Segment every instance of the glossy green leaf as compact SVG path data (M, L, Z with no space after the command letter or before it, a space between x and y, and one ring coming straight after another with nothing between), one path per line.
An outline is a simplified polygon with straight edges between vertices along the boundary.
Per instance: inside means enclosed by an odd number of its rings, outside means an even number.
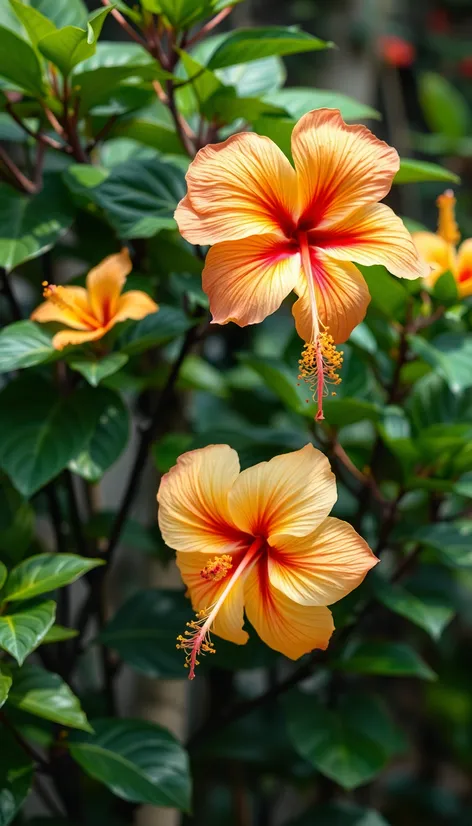
M181 335L189 330L194 323L185 314L182 310L170 306L160 305L159 311L149 315L126 329L119 338L116 346L123 352L129 355L135 355L156 346L160 345Z
M71 754L87 774L103 783L118 797L132 802L174 807L187 812L190 806L190 779L187 755L180 743L165 729L157 725L138 720L100 719L92 721L94 734L86 735L72 734L69 741Z
M289 822L286 826L389 826L386 820L377 812L371 809L362 808L352 803L340 801L324 805L318 805L309 810L299 817L294 820Z
M23 39L9 29L0 26L0 76L26 92L36 97L41 96L44 91L41 67L37 56L33 48Z
M49 173L44 176L44 184L40 193L33 197L22 194L6 184L0 183L0 265L9 271L26 261L38 257L51 248L72 223L75 213L66 189L57 175Z
M311 399L310 389L298 383L297 374L279 360L268 357L264 358L245 354L241 359L244 364L250 367L260 376L264 383L283 403L296 412L310 417L314 416L315 407Z
M324 401L323 406L325 417L331 426L338 427L342 427L362 421L366 420L374 422L378 420L381 414L381 409L379 405L372 402L359 399L346 397L337 399L328 398Z
M131 160L113 167L109 172L103 170L100 180L94 168L94 180L86 180L83 166L70 166L65 176L66 182L72 192L86 198L101 209L109 223L121 238L150 238L162 229L175 229L173 214L178 203L185 193L185 185L183 172L175 166L155 158L138 160Z
M3 592L3 597L9 601L26 600L67 585L75 581L89 571L100 565L104 564L105 560L85 558L74 554L56 553L45 553L33 556L23 561L10 572L6 585Z
M216 14L224 8L235 5L242 0L205 0L164 0L142 0L142 7L148 11L158 14L163 14L172 26L177 29L187 29L199 21Z
M0 662L0 708L3 706L8 697L9 692L12 682L11 671L6 663ZM1 796L1 790L0 792L0 798Z
M394 727L381 701L375 696L349 694L342 698L335 710L330 710L322 706L315 696L295 692L286 699L285 707L289 736L296 750L322 773L346 789L356 788L372 779L383 769L392 756L403 750L403 739Z
M53 624L46 634L42 641L42 644L51 644L66 641L78 637L79 631L73 628L69 628L58 624Z
M371 307L376 309L389 318L401 316L408 299L408 294L405 288L401 283L399 279L394 277L389 274L385 267L378 265L368 267L360 266L359 267L367 283L371 297Z
M436 641L440 638L445 628L451 621L455 612L453 607L445 596L436 594L417 596L401 586L391 584L386 580L378 578L375 582L375 593L378 599L392 611L404 617L422 628Z
M33 46L36 46L39 40L46 35L56 31L56 27L52 21L37 9L31 5L27 5L19 0L9 0L14 11L26 30Z
M96 391L87 388L79 389L67 397L59 397L48 383L36 376L24 376L7 386L0 394L0 465L9 476L17 489L26 497L34 493L67 466L68 462L82 450L92 436L104 409L101 398ZM35 405L30 405L33 397Z
M2 746L0 750L0 826L8 826L13 821L29 794L33 780L34 770L33 764L17 741L12 733L3 726L0 729L0 735Z
M18 709L65 726L89 732L92 730L82 709L79 700L73 693L67 684L57 674L51 673L38 666L28 665L13 672L13 684L7 701Z
M414 183L426 181L436 181L460 183L460 177L452 171L433 163L411 159L404 159L402 158L400 162L400 168L394 179L394 183L399 184Z
M452 273L448 271L441 274L434 283L432 292L436 299L443 304L448 305L457 303L459 296L457 283Z
M13 486L5 475L0 474L0 549L3 558L14 564L24 555L31 541L34 529L35 515L31 506Z
M265 96L264 100L274 105L284 108L290 117L296 121L309 111L321 108L339 109L344 120L349 121L356 121L366 119L380 119L380 113L371 107L337 91L298 87L285 88Z
M82 374L91 386L96 387L106 378L120 370L127 362L128 358L125 354L119 353L112 353L100 359L90 358L75 358L69 362L70 367ZM1 344L1 333L0 335L0 346Z
M0 590L2 589L7 577L8 573L6 566L1 562L0 563Z
M192 615L191 607L183 592L170 590L151 589L138 592L125 603L108 623L100 635L100 641L118 652L123 661L137 671L150 677L169 679L181 679L184 673L184 658L181 651L176 649L176 637L181 634Z
M354 648L343 651L342 657L331 662L331 666L347 672L366 674L372 674L395 677L415 677L431 681L437 678L436 674L432 670L407 643L374 642L358 643Z
M21 666L29 654L39 645L53 623L55 618L56 605L52 600L33 606L22 606L16 610L10 609L0 615L0 648L8 652Z
M444 135L451 138L460 138L468 135L470 120L470 110L466 100L455 86L442 75L431 72L424 72L419 76L418 83L419 98L425 120L430 130Z
M417 335L408 336L409 343L414 352L434 368L438 375L445 379L452 391L456 393L472 386L472 370L470 369L472 356L472 334L448 333L442 333L431 342Z
M472 567L472 520L466 519L453 522L442 522L418 527L411 538L415 539L432 548L439 554L441 559L451 567L464 568Z
M210 59L208 67L213 70L275 55L280 56L331 48L333 44L320 39L297 29L273 26L264 28L238 29L228 34L215 51Z
M100 412L99 419L85 443L69 462L69 466L71 470L91 482L98 481L120 456L127 444L129 435L129 416L128 411L119 395L110 389L102 387L96 389L93 393L93 398Z
M83 0L29 0L29 4L48 18L59 28L67 26L75 26L85 28L88 17L88 10Z
M15 322L3 328L0 333L0 373L7 372L40 364L54 356L56 352L52 346L52 336L41 326L29 320Z
M108 6L95 12L89 18L86 30L72 26L67 26L57 31L48 34L39 40L37 46L44 57L58 67L62 74L67 77L78 63L92 56L95 52L96 44L106 17L112 9Z

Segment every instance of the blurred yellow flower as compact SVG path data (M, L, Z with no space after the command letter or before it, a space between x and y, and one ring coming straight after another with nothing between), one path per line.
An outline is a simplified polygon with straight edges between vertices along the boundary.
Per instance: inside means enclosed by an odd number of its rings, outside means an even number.
M198 617L178 639L178 647L185 651L189 677L193 679L199 654L215 652L210 632L237 644L245 644L249 636L243 629L244 613L265 644L294 660L315 648L326 649L334 628L332 614L326 606L339 600L359 585L367 573L378 561L365 542L348 523L328 516L337 498L335 478L324 455L310 444L300 450L273 458L241 472L237 453L227 445L213 445L183 454L175 465L163 478L158 492L160 529L165 542L177 551L177 562Z
M31 319L40 323L57 322L65 325L68 329L58 332L54 337L52 342L55 349L61 350L68 345L76 345L100 339L117 323L129 319L138 320L158 310L158 306L145 292L132 290L122 294L127 275L132 271L132 264L127 250L123 249L120 253L109 256L87 274L86 288L75 286L55 286L43 281L45 302L38 306L31 315Z
M425 279L431 287L443 273L450 271L455 279L459 296L463 298L472 294L472 239L467 239L457 248L460 238L460 234L455 217L455 206L456 200L452 190L448 190L438 197L437 202L439 213L438 228L436 233L424 232L413 233L413 239L419 253L426 262L432 266L431 274Z

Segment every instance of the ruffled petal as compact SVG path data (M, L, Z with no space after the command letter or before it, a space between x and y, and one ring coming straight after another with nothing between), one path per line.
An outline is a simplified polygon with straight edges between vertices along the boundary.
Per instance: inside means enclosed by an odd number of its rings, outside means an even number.
M217 601L227 583L227 578L217 581L212 581L202 577L202 571L208 563L208 554L200 553L178 553L175 557L184 582L187 586L194 610L198 612L209 608ZM212 627L212 632L225 639L237 644L245 644L248 638L247 632L243 631L244 615L244 581L241 577L234 584L219 610ZM232 555L233 561L233 570L237 567L243 557L242 553Z
M310 254L317 314L322 324L337 344L346 340L354 329L364 318L370 299L370 295L365 280L357 268L349 262L334 261L319 250L310 249ZM314 309L312 305L306 277L303 272L295 289L299 297L292 309L298 334L306 342L311 341L313 336L313 317Z
M105 324L116 314L120 294L125 283L126 277L132 270L132 265L128 251L125 247L120 253L109 256L87 274L86 283L90 304L94 314L101 323Z
M250 133L232 136L222 143L207 146L199 151L190 166L186 175L188 194L177 207L175 219L184 238L192 244L211 244L243 238L258 234L290 232L296 218L297 196L295 172L288 160L279 149L269 138Z
M77 330L89 330L97 324L91 314L91 309L89 305L87 291L82 287L59 285L51 288L58 298L47 300L36 308L30 316L32 320L42 323L57 322Z
M103 337L108 330L105 328L99 328L95 330L82 332L69 330L60 331L53 337L52 342L54 349L61 350L70 345L78 345L97 340Z
M472 239L468 239L462 243L458 251L456 277L459 293L461 297L472 295Z
M116 312L114 318L115 323L130 319L135 320L139 320L150 314L158 311L159 307L144 291L131 290L119 296Z
M395 276L408 279L415 279L430 274L430 268L420 257L410 234L399 217L385 204L376 204L362 208L351 214L342 222L324 232L316 230L309 233L309 243L321 249L335 259L367 265L382 264Z
M362 206L378 202L389 192L394 177L399 168L399 158L396 150L374 136L366 127L358 125L346 125L337 109L320 109L308 113L299 120L292 133L292 152L297 172L300 200L300 229L307 230L316 227L320 229L331 226Z
M214 554L230 553L248 544L242 540L241 532L235 528L228 505L228 494L239 473L239 460L236 452L226 445L212 445L182 454L176 464L161 480L158 494L159 508L159 525L164 540L168 546L182 552L196 551Z
M350 524L335 518L328 517L313 533L305 537L286 537L270 552L268 565L270 584L284 593L288 598L303 605L330 605L345 596L360 585L369 570L379 562L367 544Z
M293 289L298 280L300 271L300 254L292 246L273 235L265 235L248 238L233 242L229 241L217 244L209 250L203 272L203 289L209 298L214 323L223 324L233 321L241 326L260 322L277 310L284 299Z
M281 535L304 536L313 531L326 517L331 510L337 498L335 478L327 458L318 450L309 444L300 450L275 457L268 462L263 462L243 471L235 481L229 493L229 506L233 521L242 531L254 537L263 536L273 545Z
M263 559L251 570L245 582L244 595L246 615L259 636L267 645L294 660L315 649L326 649L334 629L333 618L328 608L318 606L302 605L290 599L281 591L271 586L268 574L267 561Z

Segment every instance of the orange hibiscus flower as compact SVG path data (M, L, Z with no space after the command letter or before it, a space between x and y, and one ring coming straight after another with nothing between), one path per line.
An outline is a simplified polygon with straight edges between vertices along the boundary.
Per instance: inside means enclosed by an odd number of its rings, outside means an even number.
M352 262L367 265L384 264L395 276L414 279L425 274L409 233L391 209L377 202L387 194L400 164L397 151L375 137L365 126L346 126L338 110L320 109L304 115L292 131L292 152L295 168L271 140L251 133L237 134L220 144L207 146L198 152L187 173L188 193L176 209L175 217L182 235L193 244L212 244L203 273L203 288L208 295L214 323L224 324L233 321L242 326L260 322L279 307L284 298L294 289L299 297L293 308L297 331L306 344L301 358L301 376L312 386L318 403L317 419L323 418L322 403L326 382L339 383L338 369L343 357L333 346L346 340L364 316L370 299L366 281Z
M76 345L100 339L117 323L129 319L138 320L158 310L158 306L145 292L134 290L121 294L127 275L132 271L132 264L127 250L123 249L120 253L109 256L87 274L86 288L75 286L55 286L43 281L45 302L36 308L31 315L31 319L40 323L57 322L71 329L60 331L53 338L52 342L55 349L60 350L69 345Z
M335 479L325 456L309 444L300 450L273 458L241 472L237 453L227 445L215 445L185 453L162 479L158 494L160 530L166 543L177 551L177 562L198 617L178 640L178 647L185 650L189 677L193 679L199 654L214 652L210 632L238 644L244 644L249 636L243 629L244 611L262 640L271 647L294 660L315 648L326 649L334 628L332 614L326 606L339 600L359 585L367 573L378 561L365 542L348 523L328 516L337 498Z
M437 233L423 232L413 233L413 239L419 253L427 263L431 265L432 270L426 281L431 287L444 272L450 271L455 279L460 297L472 296L472 239L466 239L457 250L457 245L460 239L460 233L455 218L455 206L456 200L452 190L448 190L438 197L437 202L439 216Z

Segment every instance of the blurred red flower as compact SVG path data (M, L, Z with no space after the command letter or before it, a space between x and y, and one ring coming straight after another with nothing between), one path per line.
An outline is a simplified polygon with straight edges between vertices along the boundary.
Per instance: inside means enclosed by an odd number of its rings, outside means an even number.
M415 47L408 41L396 35L384 35L379 38L378 43L379 51L380 55L386 64L395 68L409 68L414 62L416 55Z

